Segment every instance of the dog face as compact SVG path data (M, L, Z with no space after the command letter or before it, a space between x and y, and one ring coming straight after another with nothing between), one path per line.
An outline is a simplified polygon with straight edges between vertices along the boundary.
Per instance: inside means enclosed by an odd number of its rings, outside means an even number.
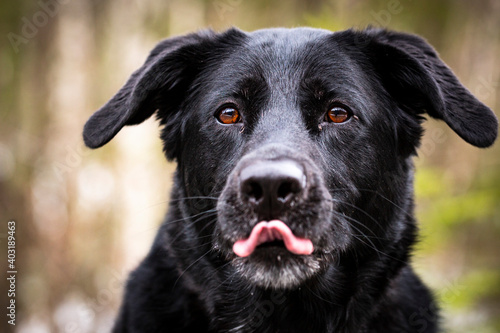
M412 157L416 152L422 132L423 113L444 121L467 142L480 147L491 146L497 135L497 121L492 112L465 89L425 41L415 36L379 30L332 32L312 29L272 29L246 33L233 29L221 34L206 32L165 40L153 50L143 67L134 73L117 95L91 117L84 130L86 145L95 148L107 143L123 126L140 123L156 112L161 124L166 156L178 162L174 197L181 199L177 206L183 225L169 228L175 248L203 249L194 256L176 254L184 260L184 270L202 253L210 253L214 262L259 287L285 289L296 287L328 270L340 273L346 263L389 254L402 247L397 258L406 256L415 227L412 217Z

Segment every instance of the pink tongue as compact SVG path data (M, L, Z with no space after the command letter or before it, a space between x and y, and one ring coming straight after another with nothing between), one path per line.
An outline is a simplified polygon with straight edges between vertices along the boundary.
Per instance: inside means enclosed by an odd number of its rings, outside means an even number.
M263 221L254 226L249 238L236 241L233 246L233 252L240 257L246 257L253 253L253 252L257 246L263 243L282 239L288 251L298 255L310 255L313 251L313 245L311 240L303 238L296 237L285 223L279 220L273 220L268 222Z

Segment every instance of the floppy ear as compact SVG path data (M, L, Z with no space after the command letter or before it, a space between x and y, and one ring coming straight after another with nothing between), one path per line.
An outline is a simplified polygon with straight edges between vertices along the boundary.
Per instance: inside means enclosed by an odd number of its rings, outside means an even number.
M218 38L222 40L230 40L229 36L237 36L243 33L234 29L220 35L210 31L204 31L199 33L163 40L153 49L142 67L135 71L116 95L90 117L84 127L83 136L85 144L91 148L97 148L102 146L112 139L124 126L138 124L149 118L156 110L161 109L162 115L168 113L172 108L176 108L181 101L190 83L202 69L203 65L207 62L208 54L214 51L214 43Z
M462 85L454 74L438 56L434 49L423 39L414 35L389 31L381 29L368 29L363 32L367 38L366 46L379 76L382 80L385 88L394 99L418 114L425 112L432 117L443 120L463 139L473 145L480 147L487 147L493 144L497 136L498 126L497 118L489 108L479 101Z

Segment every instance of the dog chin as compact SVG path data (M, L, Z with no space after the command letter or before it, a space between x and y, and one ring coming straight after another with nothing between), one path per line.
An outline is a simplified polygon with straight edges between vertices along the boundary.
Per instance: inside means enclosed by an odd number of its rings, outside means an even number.
M314 255L300 256L291 254L285 249L278 248L276 249L265 248L261 249L257 249L251 256L242 258L238 257L234 258L232 262L239 274L254 285L266 289L293 289L298 287L314 276L321 272L324 266L324 260Z

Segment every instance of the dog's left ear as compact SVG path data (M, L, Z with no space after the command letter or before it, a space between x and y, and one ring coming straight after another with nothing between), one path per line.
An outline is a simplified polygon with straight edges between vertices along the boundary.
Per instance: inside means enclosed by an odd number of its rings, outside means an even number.
M408 108L418 113L425 112L435 118L444 120L459 136L469 143L478 147L487 147L493 144L497 136L498 126L498 121L492 110L479 101L462 85L454 74L438 56L434 49L423 39L414 35L378 29L369 29L362 32L365 51L370 53L370 57L386 89L393 98Z

